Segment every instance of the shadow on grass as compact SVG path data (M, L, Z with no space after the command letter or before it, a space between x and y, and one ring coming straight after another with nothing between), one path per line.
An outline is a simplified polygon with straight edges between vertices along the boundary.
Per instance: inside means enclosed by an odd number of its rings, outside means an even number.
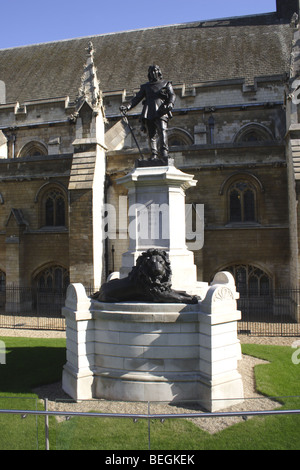
M52 339L22 338L0 338L4 341L6 348L6 359L5 364L0 365L0 396L12 394L25 394L32 393L32 389L38 386L55 382L61 379L63 366L66 361L65 339Z
M233 425L214 435L205 432L186 420L166 420L165 424L157 420L151 420L151 449L162 450L219 450L223 449L244 450L264 449L273 450L299 450L300 415L259 417ZM56 382L61 379L62 369L66 361L65 354L65 339L14 338L0 338L6 344L6 365L0 365L0 398L14 394L33 396L32 388ZM71 449L118 449L123 450L148 449L148 421L139 420L137 424L130 420L87 418L76 418L58 423L54 418L50 422L50 448ZM294 365L291 359L292 349L279 346L243 345L243 353L269 361L270 364L255 366L257 389L267 396L285 396L284 407L294 409L299 407L299 389L300 365ZM22 421L19 416L14 417L2 415L0 426L5 432L0 433L0 449L15 449L44 448L44 436L43 417L36 421L34 416ZM7 406L11 408L11 402L7 401ZM31 407L32 402L26 406ZM24 406L22 402L19 406Z

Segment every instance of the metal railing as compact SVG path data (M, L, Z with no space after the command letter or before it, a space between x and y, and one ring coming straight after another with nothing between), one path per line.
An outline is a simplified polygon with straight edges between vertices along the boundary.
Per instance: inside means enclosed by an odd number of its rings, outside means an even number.
M237 303L238 308L242 313L242 318L238 324L238 329L240 333L256 336L300 336L300 289L274 289L263 295L256 295L253 293L240 293L240 298Z
M256 295L252 292L240 293L240 298L237 303L239 309L242 313L242 318L238 323L238 330L240 334L246 334L256 336L300 336L300 289L276 289L262 295ZM62 316L61 311L65 303L66 290L62 289L42 289L35 287L20 287L16 285L0 286L0 328L15 328L57 330L65 330L65 320ZM85 288L88 296L95 291L89 286Z
M45 417L45 449L50 451L49 436L49 416L70 418L75 417L106 418L126 418L136 422L139 420L148 420L148 450L151 450L150 425L150 420L159 419L162 423L168 419L179 419L198 418L202 419L207 418L226 418L239 417L245 420L249 417L258 416L269 416L296 415L300 414L300 409L290 410L268 410L246 411L212 412L167 414L162 414L150 413L150 401L148 404L148 414L138 413L109 413L105 412L101 413L95 412L83 412L61 411L48 411L48 399L44 399L45 411L30 410L0 409L0 414L16 415L20 415L24 418L30 415ZM284 397L275 397L279 399Z
M49 289L45 288L41 289L37 287L20 287L16 285L9 285L11 286L2 287L0 291L0 327L7 328L41 329L60 330L65 330L65 321L61 314L61 310L65 303L65 297L66 293L65 289Z

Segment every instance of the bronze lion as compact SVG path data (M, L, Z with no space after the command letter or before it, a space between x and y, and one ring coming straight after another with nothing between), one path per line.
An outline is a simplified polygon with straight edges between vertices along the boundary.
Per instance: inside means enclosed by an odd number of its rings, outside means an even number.
M149 249L138 257L136 264L126 278L120 279L115 279L103 284L100 290L90 297L101 302L123 302L132 301L162 303L179 303L194 304L198 303L199 298L196 296L192 296L183 291L176 291L171 288L171 268L168 255L165 251L156 249Z

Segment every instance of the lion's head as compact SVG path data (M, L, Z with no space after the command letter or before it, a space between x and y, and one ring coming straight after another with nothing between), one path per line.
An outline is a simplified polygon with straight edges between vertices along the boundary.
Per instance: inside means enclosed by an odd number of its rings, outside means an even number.
M171 289L171 267L168 255L165 251L156 249L150 249L141 254L137 260L136 265L129 274L130 280L143 286L152 292L155 291L163 292Z

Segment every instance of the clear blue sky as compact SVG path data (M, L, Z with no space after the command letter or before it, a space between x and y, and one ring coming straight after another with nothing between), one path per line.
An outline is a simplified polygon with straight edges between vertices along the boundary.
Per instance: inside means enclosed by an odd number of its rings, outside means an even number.
M271 12L276 10L276 0L85 0L15 0L9 1L1 0L0 13L1 18L0 37L0 49L26 45L121 31L210 19ZM146 7L149 2L150 7Z

